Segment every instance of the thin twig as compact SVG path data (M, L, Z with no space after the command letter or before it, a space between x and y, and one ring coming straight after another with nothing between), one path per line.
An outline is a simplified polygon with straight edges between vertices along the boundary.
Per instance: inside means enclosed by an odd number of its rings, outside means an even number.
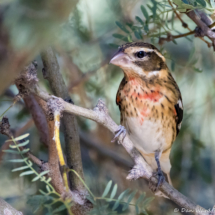
M191 32L191 30L188 26L188 24L184 22L180 16L175 9L170 0L168 0L169 3L177 17L181 22L183 27L186 28L188 28Z
M214 26L215 28L215 22L213 22L213 23L208 26L208 27L212 29Z
M214 46L213 47L215 51L215 32L212 31L210 27L205 24L207 23L205 23L198 17L194 11L190 11L186 13L187 16L195 22L197 26L201 29L203 36L207 36L212 42L212 44L208 42L207 41L208 47ZM212 23L211 25L213 26L214 24Z
M13 136L17 137L24 133L27 129L33 125L33 120L31 119L29 119L25 125L16 131L15 130L15 135ZM3 151L8 149L10 144L11 144L11 142L7 142L7 141L1 146L0 153L0 163L2 162L4 154L6 153Z
M8 119L9 118L4 117L3 118L0 124L0 133L5 135L10 139L12 139L13 135L12 130L11 132L10 125ZM27 152L26 154L29 159L34 163L41 168L43 164L44 163L30 152ZM3 150L7 148L8 148L11 143L12 142L9 142L5 144L1 149ZM25 148L21 147L20 148L21 151Z
M174 11L174 12L178 18L182 23L182 25L183 27L188 29L190 32L186 34L188 34L189 35L184 34L184 37L192 34L195 34L195 30L192 31L189 27L187 23L186 24L177 12L172 4L170 0L168 0L169 3ZM203 38L199 37L201 40L205 42L208 46L209 47L211 47L211 43L210 43ZM181 37L174 36L174 39L180 38Z
M169 3L177 17L181 22L183 27L188 29L189 31L189 32L184 34L178 35L173 35L169 34L166 38L161 37L160 39L159 37L159 44L163 45L164 41L168 41L168 42L173 40L176 39L188 36L196 33L196 31L194 30L192 31L189 27L187 23L183 21L183 20L177 12L173 5L172 6L172 2L169 0L168 1ZM207 47L211 47L212 45L212 44L203 38L201 37L197 37L199 38L203 41L209 46ZM215 23L212 24L207 27L212 28L214 25L215 27Z
M26 154L29 159L38 166L38 167L43 168L43 163L44 165L43 161L42 161L35 156L30 152L27 152ZM19 147L21 151L25 148Z

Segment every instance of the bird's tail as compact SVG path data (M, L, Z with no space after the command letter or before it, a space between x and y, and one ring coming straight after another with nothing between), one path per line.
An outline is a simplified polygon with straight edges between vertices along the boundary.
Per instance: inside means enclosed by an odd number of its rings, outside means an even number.
M170 173L166 174L167 176L167 180L170 185L173 186L172 183L170 175Z

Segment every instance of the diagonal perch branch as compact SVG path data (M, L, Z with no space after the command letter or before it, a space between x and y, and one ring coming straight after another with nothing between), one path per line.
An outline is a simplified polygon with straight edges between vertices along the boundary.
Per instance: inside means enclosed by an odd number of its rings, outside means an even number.
M118 126L112 119L109 115L106 107L104 103L100 100L94 109L92 110L87 109L70 104L59 98L57 98L58 102L61 101L64 111L64 112L84 117L92 120L101 124L107 128L113 133L117 130ZM119 137L119 142L126 150L130 155L135 162L135 166L126 179L137 179L141 177L146 178L144 179L150 180L151 178L152 183L157 184L157 178L151 176L153 172L151 168L145 161L138 151L134 148L133 144L127 136L122 140L122 136ZM203 215L215 214L209 212L205 209L193 202L188 198L175 189L166 182L164 182L160 189L162 192L178 205L191 211L196 215L205 214ZM54 97L43 91L37 86L33 87L30 91L35 94L45 101L48 101Z

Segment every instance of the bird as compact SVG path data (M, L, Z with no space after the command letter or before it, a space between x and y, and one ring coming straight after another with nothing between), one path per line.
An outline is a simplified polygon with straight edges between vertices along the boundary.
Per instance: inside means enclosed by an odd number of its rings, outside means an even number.
M152 168L158 177L158 183L156 187L157 192L159 187L165 180L164 173L168 182L172 185L170 177L171 164L169 158L173 142L174 142L180 130L183 117L183 106L181 93L177 84L170 72L167 66L165 57L161 53L154 45L142 41L138 42L132 42L121 45L110 61L110 63L119 67L123 70L124 76L119 86L116 96L116 103L119 107L120 113L120 126L115 137L117 137L122 133L127 134L137 150L138 150L146 161Z

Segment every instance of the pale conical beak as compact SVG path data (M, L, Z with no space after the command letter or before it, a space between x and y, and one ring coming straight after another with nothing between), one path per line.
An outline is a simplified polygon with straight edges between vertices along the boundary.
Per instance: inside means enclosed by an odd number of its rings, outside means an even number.
M118 52L110 61L110 63L120 67L123 67L127 65L130 61L130 60L127 54L126 54L122 52Z

